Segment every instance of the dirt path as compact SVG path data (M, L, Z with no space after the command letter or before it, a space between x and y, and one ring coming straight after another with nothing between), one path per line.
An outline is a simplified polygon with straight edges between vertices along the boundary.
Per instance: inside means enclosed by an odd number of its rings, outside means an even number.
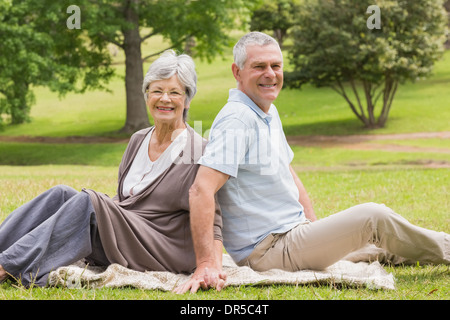
M288 136L287 140L292 145L319 147L335 147L359 150L378 150L393 151L450 153L450 148L445 148L410 146L406 146L395 144L382 144L370 143L371 141L390 140L427 139L433 138L444 139L450 139L450 131L444 132L434 132L412 133L394 134L372 135L356 135L334 136L315 135L311 136ZM84 144L95 143L126 143L130 140L126 138L98 137L72 136L66 137L40 137L18 136L0 136L0 142L40 143L80 143Z
M358 135L336 136L288 136L287 138L288 142L292 145L319 147L336 147L357 150L376 150L393 151L416 152L423 152L450 153L450 149L448 148L427 147L411 146L407 146L395 144L382 144L370 143L371 141L390 140L426 139L434 138L443 139L450 139L450 132L428 132L424 133L387 134L381 135Z
M450 139L450 131L445 131L443 132L433 132L411 133L390 134L372 135L355 135L333 136L318 135L306 136L287 136L289 143L296 145L315 146L337 146L358 144L375 140L396 140L419 139L435 138L444 139ZM129 138L98 137L96 136L91 137L87 136L50 137L30 136L0 136L0 142L24 142L35 143L112 143L116 142L119 143L128 142Z
M45 137L15 136L0 136L0 142L8 142L31 143L47 143L51 144L53 143L57 144L78 143L82 144L99 143L127 143L129 140L129 138L97 137L81 136L57 137Z
M388 141L393 140L424 139L450 139L450 132L432 132L428 133L387 134L383 135L359 135L337 136L290 136L286 138L291 145L297 145L301 146L329 148L335 147L356 150L374 150L400 152L426 152L450 154L450 149L446 148L411 146L387 143L379 144L370 142L384 140ZM405 164L411 166L418 166L428 168L450 168L450 157L449 161L443 160L430 160L417 161Z
M436 132L393 134L371 135L322 136L324 135L304 136L288 136L287 140L292 145L311 147L331 148L333 147L356 150L374 150L400 152L428 152L450 154L450 148L440 147L412 146L408 146L391 143L372 143L375 141L380 141L418 139L450 139L450 131L444 132ZM84 137L80 136L64 137L38 137L16 136L0 136L0 142L39 143L80 143L84 144L97 143L126 143L130 140L127 138L95 137ZM443 160L426 160L415 163L409 163L405 165L418 166L432 168L450 168L450 158L449 161Z

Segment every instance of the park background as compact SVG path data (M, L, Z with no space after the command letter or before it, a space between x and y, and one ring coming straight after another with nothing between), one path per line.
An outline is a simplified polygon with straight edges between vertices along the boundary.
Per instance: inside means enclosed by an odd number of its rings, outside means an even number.
M300 89L285 87L275 102L283 122L285 132L295 154L293 166L308 190L319 218L364 202L383 202L416 225L446 232L450 231L449 173L450 163L450 50L445 50L441 58L436 61L429 76L399 84L386 125L382 128L370 129L364 127L351 111L346 101L331 88L304 84ZM31 85L36 101L30 106L29 121L19 124L8 124L9 117L2 114L3 122L0 132L0 222L17 207L56 184L70 185L76 189L89 188L112 195L116 192L117 170L130 134L119 132L125 122L126 115L125 74L124 51L111 43L107 48L112 60L111 67L115 73L107 83L108 92L101 90L89 90L83 93L68 92L62 97L45 85ZM132 289L108 289L24 288L8 281L0 286L0 299L289 299L417 299L448 300L450 296L450 282L448 266L418 266L386 267L386 271L393 273L397 281L397 290L388 291L336 286L332 283L318 286L274 286L227 288L222 292L202 292L197 295L176 296L170 293ZM215 116L227 100L229 89L236 87L231 72L232 44L250 28L250 8L247 17L241 16L242 23L226 31L229 41L220 54L194 57L198 75L198 92L191 104L188 123L203 135L209 128ZM161 51L174 43L161 35L156 35L141 44L143 56ZM285 69L292 70L288 52L294 42L288 34L282 46L285 57ZM143 63L144 73L156 56ZM66 5L62 10L65 20L70 14L65 13ZM365 22L369 15L363 11L362 16Z

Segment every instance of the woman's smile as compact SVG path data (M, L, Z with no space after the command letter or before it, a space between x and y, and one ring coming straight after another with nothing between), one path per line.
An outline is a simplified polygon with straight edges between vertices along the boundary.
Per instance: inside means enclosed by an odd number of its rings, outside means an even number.
M155 108L162 112L170 112L175 110L175 108L173 107L162 106L158 106Z

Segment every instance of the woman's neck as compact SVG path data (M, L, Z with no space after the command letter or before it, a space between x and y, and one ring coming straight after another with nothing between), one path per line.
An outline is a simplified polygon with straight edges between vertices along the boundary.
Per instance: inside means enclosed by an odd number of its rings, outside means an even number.
M172 124L164 123L155 123L154 131L152 135L152 141L158 145L165 145L169 144L186 128L186 124L183 122L180 123Z

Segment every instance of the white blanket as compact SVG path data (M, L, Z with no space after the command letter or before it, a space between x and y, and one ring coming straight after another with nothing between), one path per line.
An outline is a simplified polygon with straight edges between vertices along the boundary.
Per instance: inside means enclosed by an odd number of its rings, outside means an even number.
M386 272L379 262L368 263L362 262L356 263L342 260L322 271L303 270L296 272L288 272L276 269L263 272L257 272L247 267L240 267L235 264L229 255L223 254L223 268L227 273L227 280L225 286L258 285L283 284L295 285L314 284L343 284L354 287L366 287L376 289L395 289L395 281L393 275ZM89 287L93 288L110 287L117 288L129 286L141 289L152 290L156 289L164 291L170 291L189 279L190 275L175 274L168 272L157 272L153 271L143 272L134 271L117 264L113 264L105 268L87 266L79 262L73 265L58 268L49 275L49 285L73 288Z
M295 285L314 284L343 284L354 287L366 287L376 289L395 289L395 281L393 275L389 273L377 262L370 263L360 262L356 263L342 260L322 271L305 270L294 272L290 272L274 269L263 272L257 272L247 267L240 267L235 264L229 255L223 254L223 268L227 273L227 280L225 286L258 285L283 284ZM73 265L62 267L50 273L49 280L50 285L72 288L88 287L93 288L109 287L116 288L128 286L148 290L157 290L169 291L188 280L190 276L168 272L149 271L145 272L135 271L114 263L106 268L86 266L81 261Z

